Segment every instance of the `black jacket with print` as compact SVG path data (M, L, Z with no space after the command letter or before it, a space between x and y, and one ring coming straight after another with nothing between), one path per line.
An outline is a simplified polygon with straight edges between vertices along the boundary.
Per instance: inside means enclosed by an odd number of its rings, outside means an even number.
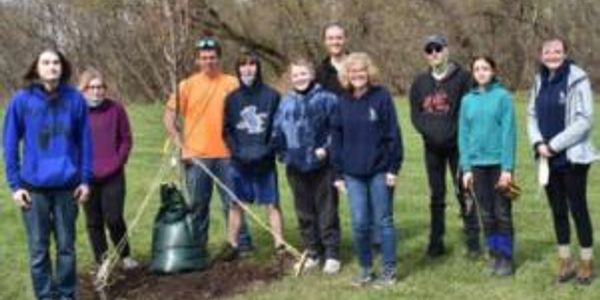
M458 115L461 99L469 90L471 85L471 75L454 63L450 63L450 69L446 77L439 81L434 78L429 70L418 75L413 82L410 91L411 120L415 128L422 136L426 144L435 147L455 147L457 143L457 137Z

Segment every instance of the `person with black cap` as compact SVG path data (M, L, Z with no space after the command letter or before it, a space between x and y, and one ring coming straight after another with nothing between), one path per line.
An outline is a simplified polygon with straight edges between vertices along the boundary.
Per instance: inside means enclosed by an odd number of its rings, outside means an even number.
M285 248L282 236L282 218L279 203L274 149L271 145L271 135L274 116L277 110L280 100L280 95L272 88L262 81L261 66L258 56L248 49L244 49L236 63L236 70L240 86L227 96L225 106L224 125L223 132L225 141L231 152L231 179L234 192L242 203L256 203L266 207L269 221L273 234L275 248L278 253L283 253ZM226 260L231 260L239 256L238 239L243 213L242 208L236 202L229 206L229 239L230 250Z
M445 217L446 169L449 165L464 224L464 230L466 237L467 254L471 257L477 257L481 252L479 236L480 228L475 209L470 208L458 183L458 158L457 135L458 113L462 96L468 92L470 85L470 74L453 61L449 60L449 52L447 38L438 34L427 37L424 44L424 54L430 68L416 77L411 86L410 91L411 120L415 128L423 138L425 162L429 184L430 194L430 214L431 212L429 243L426 254L431 258L442 256L446 251L443 239L445 231Z
M185 185L188 191L195 224L199 224L199 234L204 248L208 239L209 217L209 206L213 188L213 178L198 165L198 160L209 168L221 182L230 188L230 152L223 138L223 118L226 96L238 87L238 80L233 76L223 73L220 62L221 54L221 46L214 37L203 37L196 44L196 60L200 68L200 72L194 74L180 83L178 87L178 95L172 95L167 103L163 119L164 125L173 142L182 150L182 159L185 166ZM248 251L252 250L251 239L244 221L239 238L240 250ZM219 188L223 210L227 220L229 211L230 197L224 189ZM177 127L175 121L179 114L184 121L181 133Z

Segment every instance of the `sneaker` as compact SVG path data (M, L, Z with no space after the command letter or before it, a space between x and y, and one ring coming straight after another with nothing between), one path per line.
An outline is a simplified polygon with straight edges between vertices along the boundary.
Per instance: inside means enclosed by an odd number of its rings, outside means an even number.
M238 251L239 257L245 258L251 256L254 250L254 247L251 245L241 245L239 246L238 247Z
M339 272L341 268L341 263L339 260L331 258L327 259L326 260L323 268L323 272L326 274L335 274Z
M304 270L307 271L317 268L320 264L320 259L317 257L308 257L305 262L304 265Z
M140 264L138 264L140 263L131 257L129 256L122 259L122 268L125 270L130 270L138 268Z
M559 258L559 269L555 279L556 283L565 283L569 281L574 278L576 274L574 265L571 259L569 258Z
M237 259L240 255L240 252L238 248L233 246L229 243L225 243L222 247L217 256L216 259L221 261L230 262Z
M505 277L512 276L514 272L513 267L513 263L511 259L503 257L499 257L498 260L497 266L494 274L500 277Z
M490 275L495 275L498 268L500 260L498 255L497 254L493 252L489 252L488 265L488 271Z
M395 268L386 268L377 279L374 286L376 288L382 288L392 286L397 282L396 276L396 272Z
M592 260L581 260L581 261L578 268L576 278L578 284L583 285L590 285L593 279L594 274L593 273L593 265Z
M352 279L352 286L359 287L363 287L370 284L374 282L376 277L375 276L370 270L365 269L360 272L357 276Z

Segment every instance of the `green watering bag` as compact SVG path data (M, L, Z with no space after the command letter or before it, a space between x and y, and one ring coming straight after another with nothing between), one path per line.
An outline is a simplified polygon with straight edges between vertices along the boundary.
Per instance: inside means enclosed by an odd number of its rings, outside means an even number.
M186 203L183 195L176 185L172 183L167 184L162 184L160 188L161 198L161 206L155 220L153 234L151 271L158 273L166 274L200 270L204 269L208 266L209 260L206 249L205 243L206 239L202 239L199 233L199 224L192 219L192 212Z

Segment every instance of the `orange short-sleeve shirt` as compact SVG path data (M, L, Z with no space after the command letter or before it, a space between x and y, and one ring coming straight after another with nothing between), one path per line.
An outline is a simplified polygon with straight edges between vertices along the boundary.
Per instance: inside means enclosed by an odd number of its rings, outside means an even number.
M198 73L182 81L179 85L179 109L184 121L183 130L183 158L197 157L202 158L226 158L230 156L229 151L222 136L225 102L227 95L238 87L238 82L237 78L226 74L221 74L215 77L209 77L202 73ZM167 108L175 110L176 108L175 95L172 95L167 103Z

